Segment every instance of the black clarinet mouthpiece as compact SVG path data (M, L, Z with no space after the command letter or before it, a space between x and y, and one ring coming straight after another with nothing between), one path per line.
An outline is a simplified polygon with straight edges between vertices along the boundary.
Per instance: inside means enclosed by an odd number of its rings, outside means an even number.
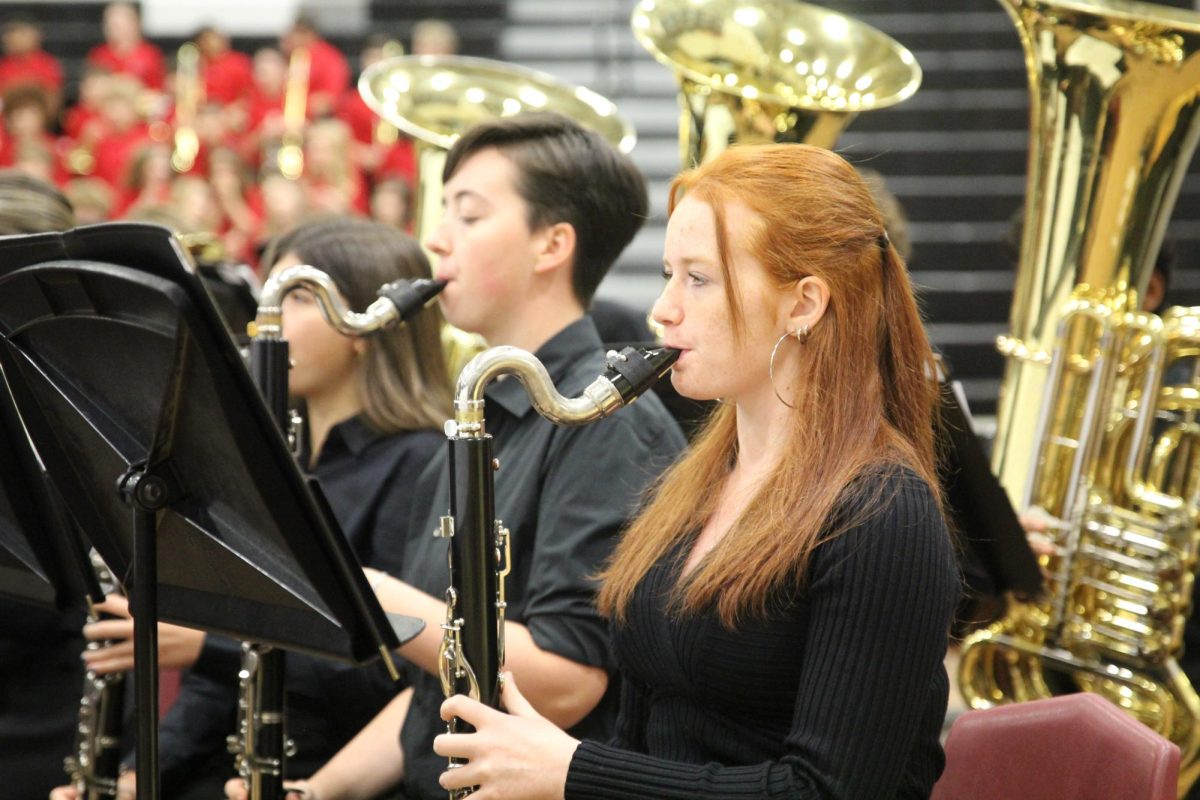
M396 307L399 323L405 322L411 318L437 296L445 287L447 282L443 280L419 279L404 279L389 283L380 288L378 295L390 301Z
M610 381L620 394L624 403L632 402L666 374L680 355L680 351L666 347L644 350L631 347L627 347L620 351L611 351L607 354L606 363L608 368L604 376Z

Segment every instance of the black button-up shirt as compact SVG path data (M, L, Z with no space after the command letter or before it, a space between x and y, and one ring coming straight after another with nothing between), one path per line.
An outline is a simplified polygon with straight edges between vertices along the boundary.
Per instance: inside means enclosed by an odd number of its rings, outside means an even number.
M506 583L507 619L526 625L538 647L585 665L614 669L606 625L594 608L595 575L608 556L620 530L632 516L647 486L674 460L685 443L681 431L651 392L609 418L581 427L559 428L536 413L522 384L509 377L490 385L486 391L485 421L501 465L495 476L495 512L511 534L511 570ZM437 677L410 666L408 670L415 692L401 735L406 770L406 796L444 800L445 792L436 782L447 761L432 752L432 738L446 729L437 712L443 697ZM421 479L431 506L417 505L400 575L406 582L436 597L442 597L449 582L445 542L430 535L448 506L449 480L445 450ZM561 331L536 353L562 395L573 398L605 371L603 347L591 318L584 317ZM615 715L611 696L574 728L573 734L606 737Z
M387 435L376 432L356 417L332 427L313 471L355 553L364 564L399 576L417 477L444 445L444 435L433 430ZM287 734L296 744L296 754L288 760L287 777L306 777L316 770L358 732L399 690L379 661L360 667L297 653L286 654ZM164 719L160 731L160 760L164 790L213 762L232 765L232 757L225 753L225 737L235 731L239 644L223 637L209 634L197 665L185 676L175 705Z

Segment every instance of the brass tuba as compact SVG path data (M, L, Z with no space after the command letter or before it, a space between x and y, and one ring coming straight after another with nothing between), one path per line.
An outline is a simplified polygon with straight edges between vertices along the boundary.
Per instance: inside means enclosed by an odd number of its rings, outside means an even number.
M1017 508L1042 507L1052 517L1045 598L1029 602L1011 597L1006 616L964 642L959 679L964 698L973 709L1085 689L1103 695L1181 747L1181 794L1200 773L1200 699L1176 662L1190 605L1196 560L1197 487L1195 414L1200 407L1195 367L1182 380L1169 378L1200 353L1200 309L1173 309L1162 319L1138 310L1183 176L1200 134L1200 14L1122 0L999 0L1016 23L1025 51L1031 94L1031 134L1024 233L1010 324L1012 333L997 342L1007 361L999 404L993 467Z
M528 111L557 111L596 131L624 153L631 151L637 139L633 128L610 101L587 88L574 86L541 72L496 61L464 56L401 56L381 61L364 70L358 88L367 105L379 116L413 138L416 150L417 180L413 235L424 245L442 217L442 176L447 154L461 134L478 122ZM452 378L484 347L480 338L447 325L442 332Z
M860 111L889 107L906 99L918 90L923 73L911 53L894 40L866 24L824 8L792 0L641 0L630 20L635 38L659 61L674 70L681 86L680 142L682 167L687 169L711 159L734 143L806 143L829 148Z

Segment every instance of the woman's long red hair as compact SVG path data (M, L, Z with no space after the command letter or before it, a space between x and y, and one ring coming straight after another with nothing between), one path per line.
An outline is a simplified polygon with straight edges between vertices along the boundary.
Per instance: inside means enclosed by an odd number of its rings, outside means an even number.
M734 325L740 331L744 317L759 310L741 307L736 278L729 268L730 238L746 235L749 249L781 288L810 275L823 279L831 291L828 308L803 345L786 349L800 363L800 378L790 403L796 407L780 463L718 546L677 586L677 608L686 614L714 604L723 622L732 628L742 616L763 614L773 589L803 583L812 553L819 544L874 512L884 498L866 495L864 487L879 483L855 480L864 474L908 467L924 479L939 498L935 459L934 424L938 395L932 354L903 261L886 239L883 220L857 171L838 155L819 147L791 145L733 147L711 162L677 177L671 187L669 212L685 194L710 204L715 218L720 261ZM622 621L634 590L652 566L683 539L692 540L714 510L719 491L736 458L736 411L724 404L713 415L685 457L660 480L649 503L624 536L603 574L598 606L605 615ZM739 202L755 213L761 223L752 230L726 230L725 208ZM848 515L834 513L843 503L853 511Z

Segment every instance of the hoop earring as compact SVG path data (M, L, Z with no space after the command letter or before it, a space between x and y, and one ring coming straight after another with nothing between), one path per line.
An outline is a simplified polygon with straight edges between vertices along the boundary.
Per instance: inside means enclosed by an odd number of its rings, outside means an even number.
M778 350L783 341L794 334L789 331L783 334L777 341L772 350L769 362L769 375L772 388L778 400L787 407L794 410L797 408L782 397L778 391L774 376L774 364ZM808 333L808 326L803 326L803 338L801 338L801 331L795 333L798 342L802 343L807 339Z

